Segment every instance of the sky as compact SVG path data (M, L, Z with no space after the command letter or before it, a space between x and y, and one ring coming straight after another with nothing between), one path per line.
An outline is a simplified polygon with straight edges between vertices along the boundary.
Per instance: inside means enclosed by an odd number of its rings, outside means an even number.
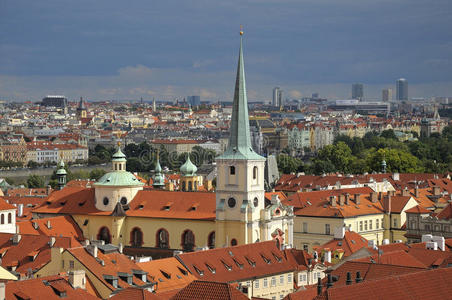
M44 0L0 0L0 99L11 101L38 100L49 94L62 94L73 100L83 97L89 100L124 100L145 99L172 100L190 95L201 95L202 100L230 101L232 97L238 53L240 23L244 26L244 58L249 101L270 100L273 87L280 86L284 91L284 97L297 98L308 96L315 92L330 99L345 99L351 97L351 84L357 82L364 83L364 91L366 99L380 99L382 88L393 88L395 95L395 81L402 77L409 81L409 97L452 96L452 2L448 0L231 0L224 1L208 0L163 1L145 0Z

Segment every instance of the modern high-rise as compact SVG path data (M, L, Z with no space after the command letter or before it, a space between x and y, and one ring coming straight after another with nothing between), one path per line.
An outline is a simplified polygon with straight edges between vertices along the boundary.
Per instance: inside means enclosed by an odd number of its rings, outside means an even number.
M408 100L408 83L406 79L402 78L401 78L396 81L396 99L400 101L404 100Z
M282 97L283 97L283 91L279 88L281 87L275 87L273 90L273 92L272 105L276 107L280 107L284 105Z
M364 95L363 84L359 83L354 83L356 84L352 84L352 99L357 99L361 101L362 99L363 101Z
M200 100L200 96L188 96L187 99L188 105L189 103L192 107L199 106L201 101Z
M391 88L386 88L388 89L383 89L382 92L382 101L386 102L391 101L392 101L392 92L393 92Z

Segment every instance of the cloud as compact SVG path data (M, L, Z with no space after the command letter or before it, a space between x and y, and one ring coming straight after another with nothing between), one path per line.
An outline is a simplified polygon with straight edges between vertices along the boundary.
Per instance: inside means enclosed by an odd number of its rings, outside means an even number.
M300 91L296 90L290 90L288 93L290 97L297 99L300 99L302 97L302 93Z

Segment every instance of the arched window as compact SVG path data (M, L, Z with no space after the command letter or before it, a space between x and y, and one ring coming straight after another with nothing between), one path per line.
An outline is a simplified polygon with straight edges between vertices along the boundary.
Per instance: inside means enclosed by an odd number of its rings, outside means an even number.
M5 219L4 214L1 214L1 215L0 219L1 217L0 224L4 225L3 224L5 223Z
M230 166L230 175L235 175L235 166Z
M186 189L186 183L184 180L182 183L182 191L185 191Z
M193 251L193 249L195 245L195 238L193 232L190 230L186 230L182 235L182 245L181 245L184 251Z
M258 171L258 169L256 165L253 169L253 179L257 179Z
M215 231L214 231L210 233L208 237L208 245L209 249L211 249L215 248Z
M196 181L194 181L193 186L194 191L197 191L198 189L198 182Z
M111 236L108 228L104 226L105 227L101 227L97 236L97 240L102 240L106 243L104 244L110 244L111 242Z
M188 191L192 191L193 190L192 186L192 182L190 180L188 183Z
M232 239L231 242L231 246L236 246L237 244L237 240L236 239Z
M134 247L141 247L143 243L143 233L140 228L136 227L131 231L130 238L130 242L133 248Z
M108 197L104 197L103 199L103 203L106 207L109 203L109 198Z
M10 213L8 213L8 223L11 224L12 222L12 214Z
M166 249L169 248L169 236L168 231L164 229L161 229L157 231L156 240L156 247L158 248L162 248Z

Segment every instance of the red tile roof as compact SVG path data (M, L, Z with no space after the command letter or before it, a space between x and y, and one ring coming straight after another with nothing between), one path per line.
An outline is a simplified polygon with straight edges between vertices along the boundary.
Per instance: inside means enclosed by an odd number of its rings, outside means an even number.
M36 219L17 223L17 227L19 228L19 233L24 234L39 235L59 237L70 237L74 238L79 241L84 240L83 232L76 223L71 216L60 216L56 217L40 219Z
M14 210L17 208L14 205L7 203L4 199L0 198L0 211L7 210Z
M176 294L171 300L227 300L231 299L238 300L248 300L248 297L229 284L220 282L198 281L198 280L191 283L185 288Z
M108 299L113 300L131 300L129 299L138 300L159 300L164 299L150 292L145 289L133 287L130 287L123 290L122 290L110 298Z
M320 246L314 247L315 250L320 251L324 249L328 249L332 251L343 250L344 252L344 257L349 256L359 250L368 246L368 240L363 237L359 234L353 231L345 230L345 234L343 239L334 239Z
M419 205L416 206L411 208L405 211L405 213L424 214L428 214L432 212L431 211Z
M452 203L450 203L445 207L444 207L442 211L436 216L439 219L448 220L452 219Z
M361 262L375 262L380 264L393 265L411 267L423 268L427 268L427 266L408 253L402 250L398 250L400 251L395 251L387 253L383 251L382 255L375 254L368 257L357 259L353 261Z

